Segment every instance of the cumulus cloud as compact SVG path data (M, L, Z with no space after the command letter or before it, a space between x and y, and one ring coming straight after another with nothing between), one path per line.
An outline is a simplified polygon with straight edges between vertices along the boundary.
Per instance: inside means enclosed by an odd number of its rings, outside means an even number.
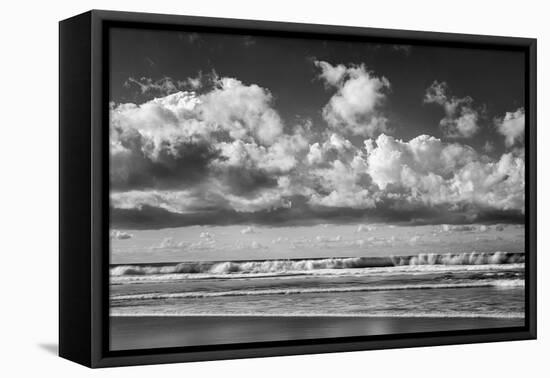
M148 101L140 105L132 104L113 105L110 113L111 187L115 190L139 189L144 190L184 190L211 179L210 170L216 171L216 177L229 181L218 185L234 188L233 182L241 184L242 193L232 193L238 195L255 190L257 185L268 187L277 184L266 173L289 171L295 164L298 150L306 148L308 144L298 135L282 135L283 125L281 118L271 106L272 96L268 91L256 85L246 85L236 79L221 78L214 89L202 95L198 95L194 92L178 92ZM243 165L248 165L249 170L243 170Z
M281 236L277 237L278 238L272 240L271 243L273 244L277 244L285 242L288 242L289 239L286 237L282 237Z
M187 245L188 244L183 241L177 242L172 237L168 237L163 239L157 244L155 244L149 247L149 248L153 250L160 249L177 249L186 247Z
M208 92L198 96L195 92L181 91L148 101L141 105L129 104L121 104L111 109L111 129L122 131L129 129L134 129L142 135L150 138L151 149L175 139L184 139L205 137L222 139L227 135L235 139L250 141L256 140L265 145L271 145L282 133L283 125L280 116L271 106L272 96L269 91L256 85L246 85L237 79L229 78L221 78L216 80L215 87Z
M431 86L427 89L424 99L424 103L434 103L442 106L446 115L440 122L440 127L446 136L452 138L469 138L475 135L479 130L478 119L479 121L479 112L473 108L473 99L468 96L461 98L447 95L448 87L447 83L443 82L434 81Z
M339 160L331 162L329 168L319 168L312 171L313 179L318 186L318 191L312 193L309 202L310 204L319 206L332 207L364 209L375 207L374 193L370 192L368 187L362 185L362 181L368 181L368 178L362 169L366 168L364 160L358 157L348 165Z
M321 71L319 76L327 86L336 88L336 92L330 99L323 109L323 117L333 130L352 135L371 136L381 132L387 131L387 118L381 113L380 109L386 98L386 95L390 88L390 82L384 77L378 77L372 72L368 71L364 65L354 65L347 67L342 64L335 66L323 61L315 61L314 63Z
M220 170L230 183L232 188L240 188L239 192L245 191L250 187L254 188L258 186L272 187L277 184L276 178L292 171L298 164L299 160L306 152L309 145L305 138L297 134L295 135L285 135L278 138L277 142L268 147L259 145L255 142L244 142L240 140L235 140L231 142L222 142L217 145L221 154L225 158L217 160L213 168Z
M249 226L240 231L242 235L247 234L254 234L258 232L255 227Z
M333 237L329 237L325 236L317 235L315 239L318 242L328 242L330 243L341 242L343 239L341 235L338 235Z
M259 242L255 241L252 241L250 244L250 248L253 249L264 249L268 248L268 247Z
M423 184L416 179L423 178L428 181L436 177L447 178L453 174L457 168L477 159L477 153L470 147L456 143L450 144L443 143L440 139L426 135L421 135L407 142L382 134L376 140L370 139L365 141L365 145L368 155L368 172L376 185L383 190L389 185L396 184L404 184L415 188ZM421 176L415 176L416 172Z
M190 242L187 246L186 244L186 249L191 251L194 250L211 250L215 248L216 246L216 242L214 239L208 238L210 239L202 239L197 242L191 243Z
M376 230L376 227L372 225L359 224L356 230L357 233L366 232L370 232Z
M267 249L270 247L258 241L252 240L254 241L250 241L246 240L248 241L237 241L232 247L236 249L255 250L260 250Z
M205 232L201 232L199 236L202 239L213 239L213 235L209 232L207 231L203 231Z
M200 108L202 117L205 122L229 133L232 138L250 140L253 136L259 141L267 145L273 144L276 138L282 134L283 126L281 118L271 106L272 96L269 91L254 84L245 86L241 81L231 78L221 78L218 83L218 87L202 97Z
M415 235L413 236L409 239L409 243L414 245L415 244L419 242L420 240L421 242L421 236L419 235Z
M443 224L440 229L444 232L486 232L489 228L485 225L455 225Z
M471 222L480 214L522 213L524 209L524 157L521 149L514 149L499 157L487 156L462 143L450 143L426 134L409 140L401 140L382 132L384 128L372 127L374 118L383 118L380 108L390 87L387 79L377 77L363 66L346 66L317 61L321 80L336 91L322 111L329 128L314 131L308 123L289 126L274 108L273 95L265 88L227 77L217 78L213 87L203 93L179 91L138 104L113 104L110 111L110 153L111 207L129 219L139 212L141 221L150 221L164 217L181 225L237 222L245 224L306 219L317 219L399 215L390 219L399 220L414 216L421 219L450 214L467 214ZM447 96L445 84L435 83L428 92L425 101L442 105L453 120L463 117L471 101ZM504 117L497 123L513 146L521 137L514 125L521 116L519 110ZM467 134L457 121L453 125L463 136ZM212 238L201 238L203 245ZM130 223L121 227L135 227Z
M343 64L339 64L334 66L327 62L323 61L314 61L314 65L321 70L319 77L324 80L327 86L336 86L340 85L344 78L347 72L347 68Z
M363 209L374 207L373 193L369 189L370 179L367 174L367 165L363 151L355 146L348 140L336 134L332 134L323 144L315 143L310 146L306 160L309 164L307 175L308 185L317 189L311 192L309 203L313 205L329 207L347 207Z
M112 239L121 240L130 239L134 236L133 235L124 231L118 230L111 230L110 233L110 238Z
M518 143L523 142L525 126L525 114L523 108L519 108L514 112L507 112L504 117L495 119L495 124L499 133L505 137L505 144L508 148Z
M503 210L524 210L524 158L521 154L511 153L505 154L498 160L488 160L486 156L479 155L470 147L456 143L446 144L439 139L425 135L420 136L406 142L382 134L375 141L369 140L365 142L369 152L367 160L369 174L375 184L385 192L385 196L398 202L403 201L410 204L421 203L428 205L446 204L451 209L457 209L461 206L473 205Z

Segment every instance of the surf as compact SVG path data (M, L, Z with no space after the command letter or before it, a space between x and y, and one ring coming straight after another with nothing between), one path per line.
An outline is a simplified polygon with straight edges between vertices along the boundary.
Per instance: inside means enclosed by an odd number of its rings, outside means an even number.
M155 300L197 298L231 297L240 296L256 296L279 295L313 294L334 293L342 293L376 291L416 290L437 289L467 288L486 287L498 287L505 288L524 287L524 279L515 279L513 280L481 280L476 282L454 283L414 284L390 285L359 285L339 287L319 288L282 288L247 290L217 291L207 291L164 293L144 293L138 294L116 295L112 296L110 300L117 301L140 300Z
M347 270L371 268L379 268L413 266L462 266L469 265L473 266L503 264L521 264L525 262L525 255L521 253L499 252L471 252L467 253L451 253L441 254L429 253L407 256L369 257L326 258L310 259L288 259L241 261L202 262L188 262L145 265L147 264L121 265L111 266L110 273L112 277L174 274L203 275L207 274L218 276L241 274L290 274L294 272L301 272L331 270Z

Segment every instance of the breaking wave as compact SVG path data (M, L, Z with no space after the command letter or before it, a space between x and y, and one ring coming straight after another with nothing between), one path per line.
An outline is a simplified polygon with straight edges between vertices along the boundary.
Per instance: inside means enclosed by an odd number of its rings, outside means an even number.
M184 262L176 264L132 265L121 265L111 266L110 275L115 277L126 276L158 275L173 274L205 274L217 276L240 274L256 274L260 275L277 274L291 274L297 272L320 270L355 269L431 265L479 265L502 264L519 264L524 263L525 257L523 253L496 252L489 253L485 252L472 252L456 254L440 254L428 253L409 256L371 257L341 258L270 260L242 261L208 262Z

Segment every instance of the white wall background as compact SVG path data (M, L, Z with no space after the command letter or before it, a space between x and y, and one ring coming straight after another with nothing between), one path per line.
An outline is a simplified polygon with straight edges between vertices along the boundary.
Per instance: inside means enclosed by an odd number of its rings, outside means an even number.
M0 254L0 375L7 377L42 375L68 377L102 376L107 377L273 377L313 376L320 377L348 376L421 377L497 377L543 376L550 371L548 301L542 300L550 283L545 273L550 269L546 255L550 246L547 229L550 224L545 214L550 208L545 192L549 187L550 176L545 169L550 161L550 151L543 142L550 140L545 105L548 101L549 77L545 69L549 65L550 37L549 10L543 1L493 1L465 0L454 2L420 0L410 1L362 1L340 0L331 2L287 0L264 1L224 0L179 1L107 0L61 2L12 0L3 2L0 40L0 165ZM91 8L316 23L437 31L534 37L539 39L538 103L539 165L539 341L531 341L303 356L109 369L93 371L56 357L57 330L58 162L57 102L58 84L58 21Z

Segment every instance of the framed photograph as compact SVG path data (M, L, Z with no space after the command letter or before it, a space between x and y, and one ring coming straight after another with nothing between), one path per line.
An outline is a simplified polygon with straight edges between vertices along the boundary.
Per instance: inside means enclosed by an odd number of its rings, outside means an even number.
M60 356L91 367L158 363L529 339L536 338L536 183L535 179L536 40L532 39L101 11L91 11L60 22Z

